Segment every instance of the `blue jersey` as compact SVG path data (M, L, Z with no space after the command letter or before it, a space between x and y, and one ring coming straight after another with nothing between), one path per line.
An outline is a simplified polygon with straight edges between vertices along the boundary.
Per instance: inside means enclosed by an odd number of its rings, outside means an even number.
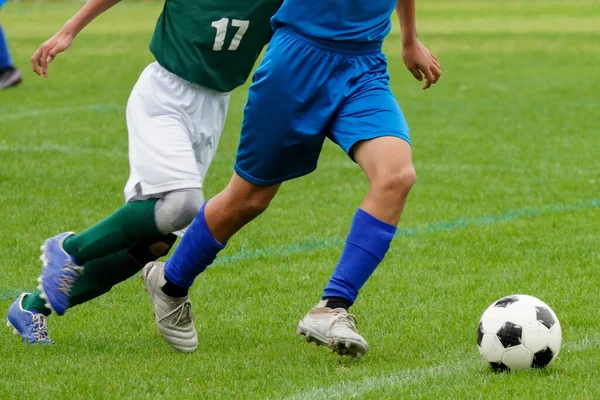
M331 41L356 42L360 43L369 42L382 42L391 29L390 17L398 0L285 0L279 10L272 19L273 30L285 26L303 35L318 39Z

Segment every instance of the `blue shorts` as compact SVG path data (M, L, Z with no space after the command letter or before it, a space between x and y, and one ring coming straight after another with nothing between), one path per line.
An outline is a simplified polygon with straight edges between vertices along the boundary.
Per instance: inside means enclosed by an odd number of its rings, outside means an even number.
M304 37L286 28L276 30L261 64L255 73L244 112L244 118L235 167L237 174L250 183L261 186L273 185L308 174L316 169L319 154L326 137L337 143L350 157L353 146L358 142L384 136L398 137L410 143L409 130L403 115L389 87L389 76L387 72L387 61L379 46L368 48L351 47L342 49Z

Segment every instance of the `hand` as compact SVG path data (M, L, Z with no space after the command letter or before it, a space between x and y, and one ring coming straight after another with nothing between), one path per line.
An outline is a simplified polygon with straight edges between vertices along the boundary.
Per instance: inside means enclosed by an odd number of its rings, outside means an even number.
M437 60L436 56L428 49L417 40L411 43L403 45L402 54L404 62L407 68L418 81L423 81L423 74L426 81L422 89L426 90L438 81L442 73L440 65Z
M48 64L53 61L56 56L69 48L74 38L73 35L66 33L61 30L56 34L41 45L31 58L31 63L34 71L39 77L42 73L45 79L48 75Z

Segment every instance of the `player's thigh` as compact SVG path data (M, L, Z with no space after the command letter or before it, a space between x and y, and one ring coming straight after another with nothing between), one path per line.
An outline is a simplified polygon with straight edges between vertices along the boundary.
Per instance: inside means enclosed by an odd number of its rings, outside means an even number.
M325 89L326 83L334 70L335 56L321 51L287 33L278 32L274 37L264 58L253 79L244 113L244 118L236 162L236 172L245 180L255 185L268 186L310 173L315 169L325 136L325 130L337 106L335 94Z
M161 71L149 70L151 64L142 74L129 99L126 112L128 129L130 168L131 174L126 189L126 197L136 188L143 195L151 195L186 188L202 188L202 178L198 172L197 163L191 132L193 128L189 120L188 111L177 103L185 103L189 94L164 77ZM175 96L181 96L179 102Z

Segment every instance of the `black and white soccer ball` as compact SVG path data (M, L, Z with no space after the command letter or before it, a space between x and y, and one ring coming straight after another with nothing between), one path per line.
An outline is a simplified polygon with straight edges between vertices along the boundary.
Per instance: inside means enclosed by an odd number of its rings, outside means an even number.
M488 307L481 318L478 328L477 339L479 352L495 371L517 370L546 367L555 360L560 350L562 339L561 327L556 315L550 307L542 301L534 297L526 295L511 295L503 298L495 302Z

